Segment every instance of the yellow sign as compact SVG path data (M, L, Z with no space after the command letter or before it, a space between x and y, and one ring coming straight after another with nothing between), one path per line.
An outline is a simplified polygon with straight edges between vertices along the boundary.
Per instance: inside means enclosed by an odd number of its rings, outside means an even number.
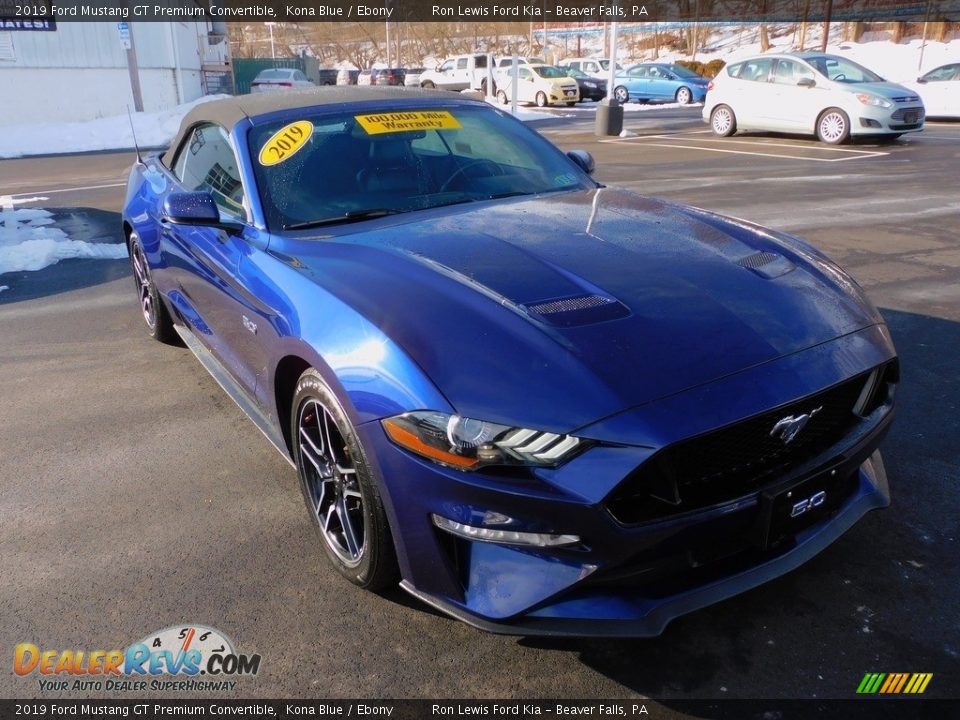
M449 111L413 111L411 112L396 112L360 115L354 116L358 123L370 135L398 132L428 130L461 129L461 125Z
M259 155L260 165L267 166L275 165L288 159L301 149L310 138L314 127L312 123L304 120L290 124L282 128L272 135L262 148Z

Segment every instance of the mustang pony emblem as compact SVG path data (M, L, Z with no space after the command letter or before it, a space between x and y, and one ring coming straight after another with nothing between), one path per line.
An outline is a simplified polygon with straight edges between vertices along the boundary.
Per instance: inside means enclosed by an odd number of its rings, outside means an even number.
M770 436L778 438L784 442L784 444L789 444L807 424L811 418L822 409L822 405L808 413L796 416L788 416L781 419L775 424L770 433Z

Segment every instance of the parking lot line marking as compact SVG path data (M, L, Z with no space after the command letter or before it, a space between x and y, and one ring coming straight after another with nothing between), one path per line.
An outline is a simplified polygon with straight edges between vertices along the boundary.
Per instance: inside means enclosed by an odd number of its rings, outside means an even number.
M100 189L119 187L127 186L127 182L118 183L98 185L81 186L46 190L32 190L28 192L19 193L8 195L12 198L17 198L29 195L44 195L56 193L61 193Z
M888 155L890 152L869 150L861 150L848 148L828 147L820 145L806 145L802 146L788 143L759 141L755 140L719 138L692 138L689 142L710 142L717 143L751 145L759 147L785 147L789 148L815 151L847 153L863 156ZM650 140L654 139L671 140L677 140L677 134L659 134L624 138L620 140ZM602 142L615 142L615 139L599 141Z
M829 163L867 158L877 155L885 155L888 153L865 153L860 155L835 158L828 158L801 156L784 154L755 152L742 150L707 147L657 142L648 142L644 144L649 146L723 153L764 157L772 159L790 159Z

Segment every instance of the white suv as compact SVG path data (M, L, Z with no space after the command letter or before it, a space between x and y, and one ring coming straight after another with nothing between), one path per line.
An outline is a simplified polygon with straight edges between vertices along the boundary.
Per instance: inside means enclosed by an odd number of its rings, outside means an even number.
M892 140L903 134L923 130L925 108L918 95L904 86L888 82L871 71L846 58L820 53L763 54L727 65L709 85L702 114L716 135L727 136L739 130L754 130L817 135L821 141L831 144L842 144L852 135L874 135Z

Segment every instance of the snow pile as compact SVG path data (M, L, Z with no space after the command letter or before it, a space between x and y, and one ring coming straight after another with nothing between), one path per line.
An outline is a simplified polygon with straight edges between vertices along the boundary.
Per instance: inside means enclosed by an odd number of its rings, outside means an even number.
M129 117L125 114L82 122L20 125L4 127L0 139L0 158L10 158L35 155L134 148L134 140ZM136 133L136 139L141 148L154 148L167 146L178 130L183 116L196 105L210 100L222 98L227 95L212 95L162 111L147 113L132 113L133 123Z
M14 209L8 203L0 212L0 275L6 273L39 270L65 259L74 258L103 259L120 259L127 256L126 248L123 244L95 243L73 240L59 228L50 227L54 222L50 212L42 209ZM10 289L5 285L1 289Z

